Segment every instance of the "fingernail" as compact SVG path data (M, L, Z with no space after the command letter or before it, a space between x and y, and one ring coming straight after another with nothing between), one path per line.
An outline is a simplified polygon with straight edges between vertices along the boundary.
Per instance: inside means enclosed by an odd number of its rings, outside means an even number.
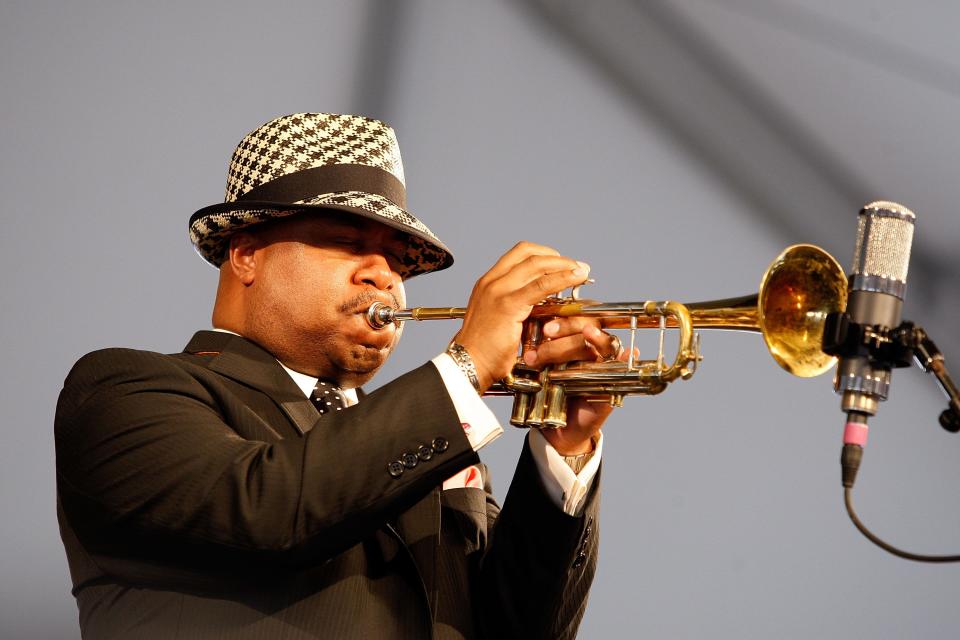
M556 321L551 321L543 326L543 332L545 336L551 337L556 334L559 330L559 323Z
M534 350L526 350L523 355L524 362L529 365L535 365L537 358L537 352Z
M590 270L590 266L583 262L577 261L578 267L573 270L573 274L579 277L584 277L588 274Z

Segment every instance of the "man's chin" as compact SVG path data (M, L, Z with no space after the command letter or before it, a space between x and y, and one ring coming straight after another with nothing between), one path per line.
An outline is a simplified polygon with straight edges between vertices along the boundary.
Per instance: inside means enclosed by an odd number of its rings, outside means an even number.
M351 352L351 356L342 369L342 376L345 384L349 381L350 386L357 387L369 381L383 366L391 353L393 349L382 349L377 347L357 345Z

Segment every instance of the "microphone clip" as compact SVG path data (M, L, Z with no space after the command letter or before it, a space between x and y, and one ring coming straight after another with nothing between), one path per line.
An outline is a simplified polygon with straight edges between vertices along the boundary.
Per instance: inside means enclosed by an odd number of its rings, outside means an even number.
M846 312L831 312L827 317L824 326L822 349L826 354L841 358L867 356L872 366L887 369L909 367L914 354L914 325L906 320L894 329L880 325L869 325L853 322Z
M822 350L827 354L842 358L864 356L869 358L871 366L885 369L907 367L914 361L925 372L933 374L938 384L948 400L948 407L939 415L939 423L947 431L953 433L960 432L960 391L953 381L946 367L943 355L923 328L906 321L894 328L854 323L845 312L834 312L828 315L824 327Z

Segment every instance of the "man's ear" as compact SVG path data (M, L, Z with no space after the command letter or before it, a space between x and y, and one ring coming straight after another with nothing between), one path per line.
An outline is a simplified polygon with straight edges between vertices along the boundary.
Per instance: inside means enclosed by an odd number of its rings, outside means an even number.
M231 270L240 283L246 286L252 285L255 279L257 266L257 250L262 246L254 235L248 232L238 231L231 236L229 244L227 260Z

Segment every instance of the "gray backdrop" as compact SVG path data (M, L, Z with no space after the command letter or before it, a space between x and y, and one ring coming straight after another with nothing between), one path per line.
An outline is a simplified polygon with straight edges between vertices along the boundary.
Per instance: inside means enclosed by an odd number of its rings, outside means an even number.
M960 357L956 336L958 154L956 8L948 3L693 1L681 3L523 1L255 2L80 3L4 0L0 6L2 243L3 443L0 470L0 638L75 638L77 617L55 519L52 417L62 379L80 354L109 345L177 352L195 329L208 327L216 274L188 246L185 221L196 208L221 200L228 156L243 133L276 115L305 110L359 112L386 119L397 128L404 156L411 208L454 250L458 263L446 272L410 282L408 299L423 306L463 304L475 278L520 238L549 244L593 266L593 297L606 300L721 298L755 291L765 265L787 244L816 241L849 265L858 207L876 197L900 200L919 214L906 313L929 328L950 356ZM655 398L631 398L609 423L604 458L603 539L600 566L581 638L955 637L960 618L955 595L958 567L913 564L885 554L860 537L843 513L837 461L843 420L828 377L797 380L778 369L755 334L704 333L705 361L697 375ZM960 553L960 442L935 424L943 400L930 381L916 370L896 372L892 397L876 420L855 496L860 515L883 537L918 552ZM411 326L379 384L441 351L455 326ZM513 430L484 452L503 497L524 435ZM508 402L493 400L498 415L506 417Z

